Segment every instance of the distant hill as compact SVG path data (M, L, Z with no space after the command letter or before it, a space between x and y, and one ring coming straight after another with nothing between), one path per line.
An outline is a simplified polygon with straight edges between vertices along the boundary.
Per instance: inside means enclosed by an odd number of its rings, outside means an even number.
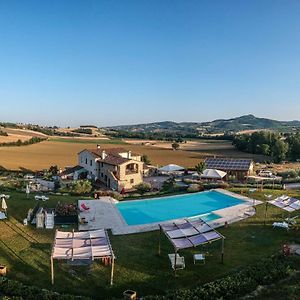
M172 133L178 133L187 134L192 133L200 135L224 133L235 133L240 131L265 129L289 131L295 128L295 127L300 128L300 121L281 121L264 118L260 118L250 114L230 119L220 119L208 122L182 122L178 123L170 121L159 122L131 125L124 125L109 127L109 129L120 131L152 133L163 133L167 132Z

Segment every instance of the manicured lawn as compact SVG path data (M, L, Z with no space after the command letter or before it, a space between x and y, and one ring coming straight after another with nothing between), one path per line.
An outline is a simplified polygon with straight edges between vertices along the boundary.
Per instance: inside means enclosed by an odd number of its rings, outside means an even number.
M183 251L180 253L186 258L186 269L178 272L178 278L173 278L167 255L173 251L169 242L163 238L162 256L157 256L158 240L158 232L154 232L122 236L111 236L112 245L116 255L115 284L111 289L109 285L110 268L103 266L99 263L94 263L91 269L83 267L70 267L64 263L55 263L56 282L53 288L50 283L50 255L54 233L54 230L38 230L31 226L24 227L21 222L25 217L29 208L34 206L35 202L32 194L28 200L25 194L11 192L11 198L8 202L9 210L9 220L5 222L0 222L0 263L5 264L9 267L9 277L30 284L64 293L79 294L99 299L110 299L114 297L122 297L122 292L128 288L137 290L139 295L152 294L163 294L166 290L184 287L190 287L213 280L255 262L260 258L268 256L279 251L284 243L293 242L300 242L299 232L295 230L274 229L269 225L275 220L280 220L282 216L282 210L269 206L266 226L264 226L264 219L265 205L260 205L257 209L257 215L244 221L219 230L226 238L225 243L225 263L221 264L220 257L221 242ZM49 207L54 207L58 201L65 202L75 202L81 197L61 196L50 196L50 201L40 203ZM205 265L193 265L192 253L203 252L208 253ZM270 191L255 192L254 197L258 199L264 199L264 194ZM292 194L300 198L300 192ZM274 194L282 194L282 191L275 191Z

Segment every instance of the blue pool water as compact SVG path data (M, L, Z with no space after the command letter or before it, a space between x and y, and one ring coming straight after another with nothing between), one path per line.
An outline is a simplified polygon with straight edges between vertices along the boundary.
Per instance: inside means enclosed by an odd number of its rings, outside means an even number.
M186 194L161 198L119 202L116 205L128 225L137 225L161 222L175 219L186 218L197 216L201 216L206 221L210 221L221 217L216 214L212 213L212 211L236 205L243 203L243 201L234 197L215 191L207 191L193 194Z

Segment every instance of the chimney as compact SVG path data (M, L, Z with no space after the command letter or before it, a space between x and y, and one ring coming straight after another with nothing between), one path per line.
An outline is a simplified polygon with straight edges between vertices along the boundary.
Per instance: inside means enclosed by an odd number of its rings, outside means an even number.
M97 144L97 149L100 149L100 144Z
M103 150L101 154L102 161L103 160L106 158L107 154L106 155L105 150Z
M131 151L128 151L127 155L128 153L128 159L131 159Z

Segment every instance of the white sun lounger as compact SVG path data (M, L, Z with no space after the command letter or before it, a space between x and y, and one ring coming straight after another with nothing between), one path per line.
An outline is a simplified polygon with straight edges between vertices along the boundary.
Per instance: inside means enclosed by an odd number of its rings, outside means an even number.
M289 228L289 224L286 222L274 222L273 224L273 228L277 227L284 228L288 230Z
M172 254L168 254L169 260L170 258L171 265L174 270L183 269L185 268L185 262L184 257L181 257L177 252L176 257L176 267L175 264L175 255L173 252Z

